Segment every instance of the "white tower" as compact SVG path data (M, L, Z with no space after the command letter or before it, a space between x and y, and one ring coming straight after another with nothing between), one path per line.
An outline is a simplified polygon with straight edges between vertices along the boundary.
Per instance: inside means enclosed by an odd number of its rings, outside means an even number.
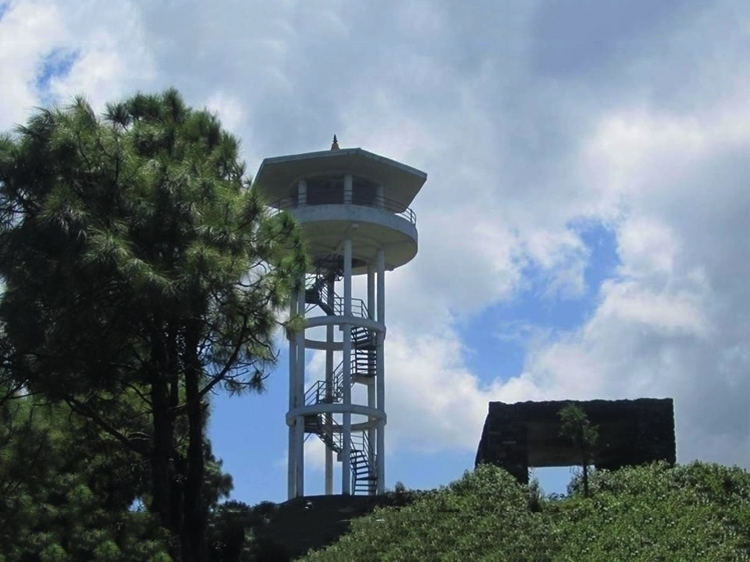
M341 494L380 494L384 492L384 430L386 423L384 396L385 273L409 262L417 253L418 239L415 213L408 207L426 180L426 173L358 148L340 149L335 136L331 150L265 159L256 176L256 185L274 208L288 210L301 225L312 265L306 276L304 290L292 298L291 313L305 316L305 330L289 336L290 377L289 410L285 417L289 430L288 499L304 496L304 441L314 433L326 445L325 494L333 494L333 458L342 463ZM324 378L305 385L305 349L324 350L326 355ZM353 298L352 277L356 275L366 275L367 299ZM353 393L361 397L360 403L353 401Z

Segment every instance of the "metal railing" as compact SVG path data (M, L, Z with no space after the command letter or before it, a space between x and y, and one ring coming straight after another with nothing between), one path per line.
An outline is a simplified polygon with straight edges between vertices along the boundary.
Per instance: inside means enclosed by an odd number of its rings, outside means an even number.
M405 219L412 224L416 226L416 214L410 207L405 207L401 204L393 200L376 196L371 202L353 201L350 203L345 203L343 199L334 203L329 202L323 203L307 203L299 205L297 196L293 196L280 199L270 203L270 207L279 211L287 211L301 207L323 205L339 204L343 205L346 204L380 209Z
M367 431L359 431L350 433L350 469L353 478L352 491L363 491L361 486L365 486L367 492L372 493L374 489L374 484L371 479L376 473L371 461L371 448ZM343 450L343 427L334 420L332 414L322 414L323 420L319 420L317 436L333 451L340 454ZM363 465L363 470L359 467Z
M309 278L306 284L306 291L310 291L309 295L316 297L317 302L311 302L305 298L309 304L317 305L329 315L338 316L345 316L345 305L344 298L338 295L334 292L330 291L327 281L323 276ZM363 299L353 298L351 301L351 314L356 317L363 318L369 318L369 312ZM328 304L331 302L332 306Z
M339 403L343 398L343 360L334 370L331 377L330 386L330 390L327 389L328 384L326 380L318 380L309 387L305 394L305 399L304 404L308 406L323 403ZM350 381L352 385L354 381Z
M367 431L359 431L351 433L351 442L350 446L352 451L363 453L369 469L370 459L370 445Z
M308 406L323 403L340 403L343 399L344 390L343 375L343 360L335 368L331 375L329 390L327 380L316 380L306 391L304 397L304 404ZM354 353L351 361L350 386L354 385L356 376L369 377L374 376L377 362L376 350L372 349L361 349L353 348Z

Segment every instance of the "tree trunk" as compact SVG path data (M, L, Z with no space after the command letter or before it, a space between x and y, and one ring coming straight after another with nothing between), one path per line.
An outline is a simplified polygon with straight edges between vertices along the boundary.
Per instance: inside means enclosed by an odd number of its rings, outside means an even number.
M177 530L172 514L170 498L171 485L169 467L169 458L171 446L171 424L169 418L167 394L167 386L157 373L151 383L151 393L153 424L153 442L151 458L152 476L152 501L150 510L159 515L162 526L173 531Z
M175 478L170 461L173 453L174 422L170 410L168 377L169 359L165 343L162 322L156 317L150 333L151 346L149 383L152 406L153 440L151 455L152 483L152 502L149 510L158 515L162 527L179 536L181 524L180 512L175 509Z
M206 516L203 498L203 488L205 477L204 439L203 435L204 425L203 407L201 403L200 386L202 371L197 353L200 335L199 324L191 322L186 333L185 346L185 384L188 427L187 475L185 486L183 513L184 521L182 542L183 548L183 562L206 562L208 558L206 540Z
M177 418L177 413L180 401L180 376L179 355L177 343L177 329L173 322L168 326L166 350L167 372L169 383L169 402L170 422L173 433ZM180 452L172 449L172 467L170 483L170 507L173 522L182 522L183 503L183 483L184 471Z

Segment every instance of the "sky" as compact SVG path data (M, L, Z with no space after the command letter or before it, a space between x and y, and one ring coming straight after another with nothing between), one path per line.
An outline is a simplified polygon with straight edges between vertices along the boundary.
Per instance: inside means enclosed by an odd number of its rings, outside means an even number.
M0 0L0 131L24 122L37 106L67 103L82 93L98 108L139 91L158 92L174 85L190 105L215 110L228 130L240 137L249 171L257 170L263 158L328 149L334 133L343 147L360 147L425 171L429 178L414 202L420 242L417 258L387 276L386 402L388 414L386 484L426 489L449 483L471 469L490 400L674 398L678 463L699 459L750 468L750 5L744 0L617 0L521 1L383 0L376 3L339 0L216 0L212 2L165 0ZM280 358L263 395L215 398L210 428L214 451L234 478L234 498L250 503L286 500L286 412L288 385L286 345L279 339ZM323 493L322 443L308 440L306 493ZM570 468L536 470L546 491L564 492ZM320 359L309 354L311 378L319 371Z

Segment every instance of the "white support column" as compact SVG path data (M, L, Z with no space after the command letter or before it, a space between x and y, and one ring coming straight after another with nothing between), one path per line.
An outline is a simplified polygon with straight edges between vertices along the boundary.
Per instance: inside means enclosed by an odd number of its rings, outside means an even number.
M367 461L371 471L373 472L377 471L377 438L378 432L376 426L372 426L367 429L368 451L368 456ZM368 407L375 408L376 406L376 389L374 381L370 381L367 386L367 395ZM377 493L377 489L376 487L375 493Z
M333 495L333 452L329 447L325 447L325 495ZM326 396L329 400L334 392L333 385L334 358L332 349L326 350ZM328 295L327 304L332 310L334 306L334 279L328 280ZM334 326L329 324L326 328L326 340L330 345L334 340ZM330 433L331 425L327 424L326 430Z
M367 301L368 317L373 320L376 318L376 294L375 275L376 269L375 264L369 263L367 273Z
M367 274L367 303L368 315L371 320L376 319L376 289L375 264L369 262ZM377 442L377 431L375 426L371 426L367 431L369 450L368 462L371 470L375 469L376 452ZM367 385L367 407L372 408L377 408L376 395L376 391L374 381L370 379ZM368 350L368 357L373 357L369 354L373 353L377 354L377 350L374 351Z
M376 396L377 408L381 414L385 414L384 361L384 333L380 332L377 337L376 374ZM376 460L377 464L377 494L383 494L385 490L385 420L381 419L378 423L377 434ZM385 321L385 267L384 250L380 248L377 252L376 266L377 270L377 321L384 325Z
M351 478L351 360L351 324L344 322L341 327L343 331L343 402L344 406L342 444L342 494L348 495L352 493ZM348 237L344 242L344 317L350 317L352 313L352 241Z
M296 497L300 497L304 496L304 440L305 436L304 427L304 416L297 416L296 421L295 446L297 456L296 471L295 475L296 483L295 489ZM305 383L305 330L303 329L297 333L296 351L297 351L295 388L296 398L296 404L298 408L304 405ZM298 294L298 314L304 317L305 309L305 291L303 287Z
M353 200L353 179L352 175L348 174L344 177L344 204L351 204Z
M307 181L304 179L300 179L298 182L298 198L297 205L301 207L307 205Z
M296 364L297 360L296 339L296 334L287 333L289 344L289 410L291 411L295 406L296 401L295 397L296 389ZM295 477L296 471L295 424L288 426L289 435L288 452L288 499L293 499L295 496L295 491L296 481ZM293 293L290 300L290 317L296 316L298 294Z

